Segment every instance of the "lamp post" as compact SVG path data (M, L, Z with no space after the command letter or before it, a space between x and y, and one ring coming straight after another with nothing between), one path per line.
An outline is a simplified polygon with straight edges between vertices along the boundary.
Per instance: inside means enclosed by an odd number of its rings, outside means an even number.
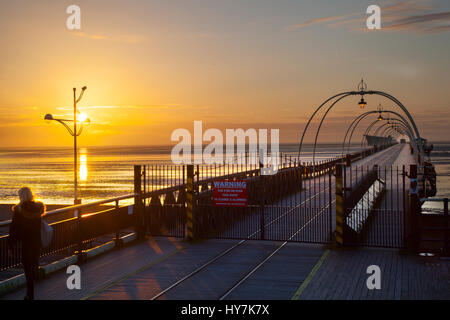
M84 86L78 98L76 98L76 88L73 88L73 98L74 116L74 120L66 119L61 119L55 118L50 114L46 114L44 119L48 121L54 120L62 124L74 138L74 205L81 204L81 199L78 199L78 178L77 155L77 137L82 134L83 129L83 125L87 125L90 124L90 119L82 115L77 121L77 113L80 113L77 109L77 104L81 99L87 87ZM77 131L77 122L80 122L80 125ZM71 128L70 123L73 122L73 129Z

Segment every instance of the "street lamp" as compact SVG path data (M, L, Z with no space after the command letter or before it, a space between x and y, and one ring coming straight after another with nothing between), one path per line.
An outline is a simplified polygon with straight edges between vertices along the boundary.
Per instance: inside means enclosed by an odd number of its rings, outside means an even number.
M381 103L378 108L377 107L379 114L379 115L377 119L378 121L382 121L383 119L382 115L383 109L381 105Z
M62 119L54 118L52 114L45 114L44 120L50 121L54 120L62 124L74 138L74 205L81 204L81 199L78 199L78 179L77 156L77 137L82 134L83 129L83 125L90 125L90 120L87 116L83 114L79 114L79 111L77 109L77 104L81 99L87 87L84 86L78 98L76 98L76 88L73 88L73 96L74 116L74 120L66 119ZM79 121L80 125L77 131L77 125ZM77 121L77 113L80 117ZM73 122L73 128L69 125Z
M359 103L358 103L361 109L364 109L367 104L364 98L365 91L367 91L367 85L364 81L363 79L362 79L358 86L358 90L359 90L361 95L361 99Z

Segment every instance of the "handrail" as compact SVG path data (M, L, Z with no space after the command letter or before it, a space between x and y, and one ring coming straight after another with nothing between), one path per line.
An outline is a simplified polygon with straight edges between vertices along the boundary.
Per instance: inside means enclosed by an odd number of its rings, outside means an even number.
M74 205L62 208L49 211L45 213L44 217L52 215L69 211L76 210L103 204L122 200L133 198L137 196L136 192L135 194L130 194L116 197L103 200L99 200L94 202L84 204ZM12 221L13 220L8 220L0 222L0 226L5 226L9 225Z
M112 202L133 198L139 195L137 193L132 193L134 194L130 194L93 202L85 204L74 205L58 209L53 210L46 212L45 216L48 216L69 211L81 209ZM199 184L208 183L213 180L219 178L223 178L232 176L238 174L246 174L258 172L261 169L253 169L245 171L232 173L219 177L213 177L194 182L195 184ZM144 198L157 194L161 194L170 191L178 189L184 185L175 186L151 191L141 194L140 196ZM331 165L339 161L341 161L345 158L339 157L335 157L327 160L321 165ZM365 152L374 148L368 148L351 154L349 154L353 156L357 155L361 155ZM6 226L11 224L12 220L0 221L0 226ZM282 170L290 167L284 167L286 168L281 168ZM299 164L300 166L304 166L304 164ZM313 164L314 167L317 164Z

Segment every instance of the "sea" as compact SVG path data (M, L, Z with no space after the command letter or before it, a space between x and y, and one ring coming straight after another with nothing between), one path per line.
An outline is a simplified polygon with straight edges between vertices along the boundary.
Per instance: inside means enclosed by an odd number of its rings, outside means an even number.
M17 190L24 186L32 187L38 199L48 204L73 204L74 190L73 149L69 147L47 148L32 147L34 148L0 148L0 204L12 204L18 201ZM78 194L84 204L95 201L133 193L133 165L139 165L172 164L171 154L173 146L103 146L101 147L88 147L80 148L78 152L79 174ZM438 193L435 197L450 197L450 142L434 143L434 149L431 154L431 160L437 172L437 181ZM322 143L317 146L315 160L320 161L342 155L342 144ZM298 144L282 144L279 148L283 154L296 158L298 154ZM312 161L313 145L307 144L302 148L301 161L305 162ZM351 152L359 150L361 146L356 144L351 146Z

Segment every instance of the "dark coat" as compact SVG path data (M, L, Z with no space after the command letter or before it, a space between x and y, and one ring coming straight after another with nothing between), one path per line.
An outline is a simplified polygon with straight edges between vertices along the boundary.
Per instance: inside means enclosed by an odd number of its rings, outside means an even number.
M40 202L25 202L13 207L12 209L14 213L9 233L9 243L11 247L18 242L22 242L22 248L34 251L39 249L41 245L41 216L45 211L45 205Z

